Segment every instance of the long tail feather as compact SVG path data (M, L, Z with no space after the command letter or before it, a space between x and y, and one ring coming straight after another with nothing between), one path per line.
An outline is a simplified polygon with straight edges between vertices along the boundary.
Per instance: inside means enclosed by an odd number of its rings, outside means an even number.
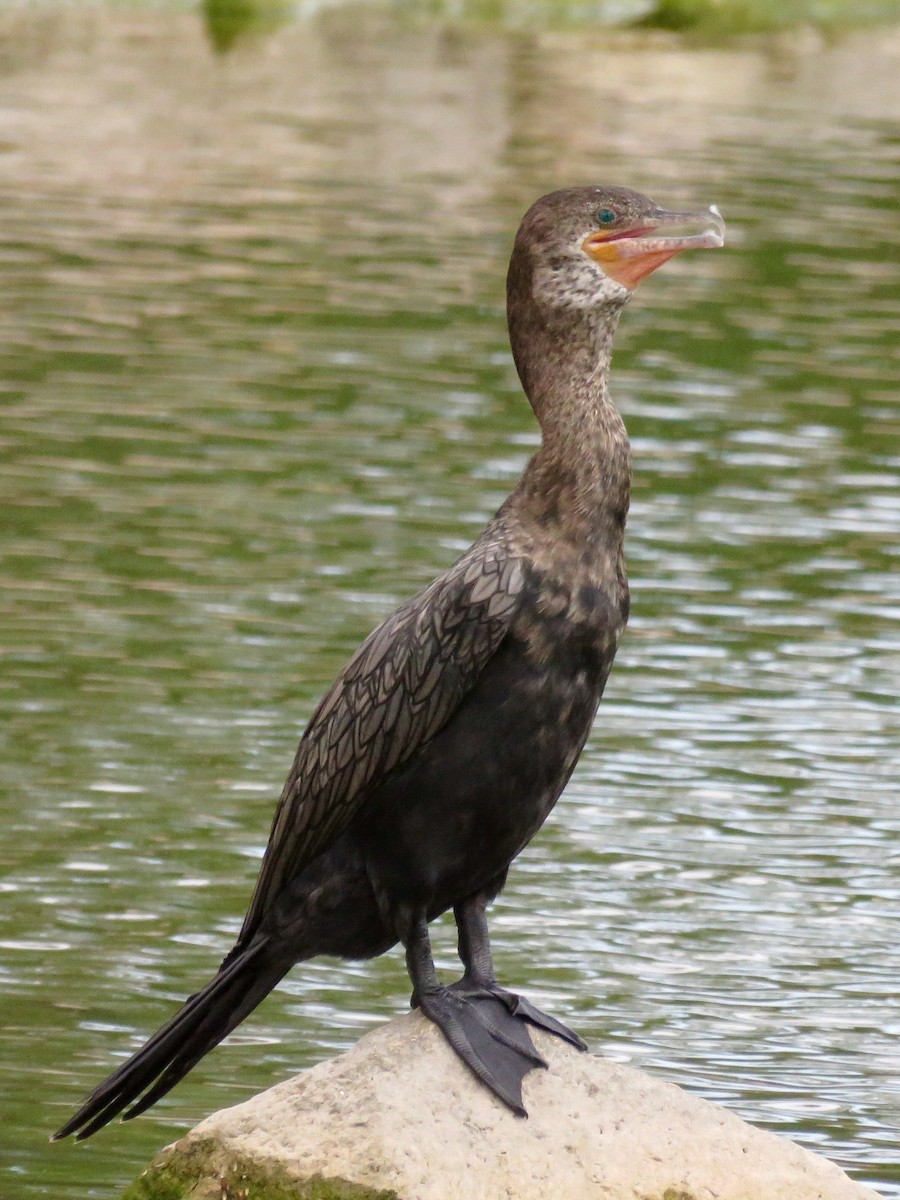
M289 969L289 965L266 956L267 943L262 940L227 960L216 976L185 1002L180 1010L150 1038L146 1044L96 1088L76 1114L53 1136L54 1142L75 1133L78 1141L89 1137L126 1109L125 1120L138 1115L168 1092L210 1050L232 1031L262 1000Z

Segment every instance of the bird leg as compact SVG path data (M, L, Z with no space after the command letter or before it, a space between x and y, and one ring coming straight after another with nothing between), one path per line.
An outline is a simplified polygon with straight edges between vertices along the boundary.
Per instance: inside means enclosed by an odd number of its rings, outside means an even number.
M518 1116L527 1116L522 1097L522 1080L531 1069L548 1066L535 1049L523 1020L511 1016L509 1006L503 998L481 988L473 989L471 993L441 984L435 972L426 920L423 914L413 921L404 940L408 970L414 988L412 1001L442 1032L453 1050L483 1084Z
M476 895L455 906L454 915L457 923L459 955L465 969L464 977L450 988L458 995L469 998L492 997L504 1004L510 1014L562 1039L582 1051L587 1050L587 1045L577 1034L555 1018L543 1012L524 997L500 987L496 980L492 958L485 910L487 902L483 896Z

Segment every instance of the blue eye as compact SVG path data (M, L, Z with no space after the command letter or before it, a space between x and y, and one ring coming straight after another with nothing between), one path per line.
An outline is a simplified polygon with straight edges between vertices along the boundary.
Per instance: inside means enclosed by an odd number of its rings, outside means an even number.
M600 224L608 224L613 222L617 219L616 214L613 210L606 208L601 208L597 214L597 219Z

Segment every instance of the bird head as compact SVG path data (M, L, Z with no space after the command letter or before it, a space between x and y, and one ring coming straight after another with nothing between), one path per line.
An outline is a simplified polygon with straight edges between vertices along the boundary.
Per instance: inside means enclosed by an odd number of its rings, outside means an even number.
M619 307L627 302L640 281L674 256L688 249L718 248L724 245L725 223L715 206L703 212L673 212L662 209L643 195L629 189L613 187L586 187L560 190L538 200L524 216L516 241L518 251L529 257L533 300L543 307L589 309Z

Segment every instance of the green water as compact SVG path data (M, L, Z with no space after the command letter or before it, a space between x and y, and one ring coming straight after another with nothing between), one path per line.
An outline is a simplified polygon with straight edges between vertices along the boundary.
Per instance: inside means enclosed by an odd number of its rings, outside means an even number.
M406 1005L409 984L397 953L369 965L304 964L233 1038L148 1116L78 1147L45 1143L79 1098L208 976L237 931L295 739L323 689L355 644L389 608L453 560L507 493L537 438L507 353L502 304L506 256L520 213L541 191L577 181L629 183L668 205L719 203L732 231L728 250L675 262L644 285L621 325L614 386L634 441L636 477L629 541L634 613L590 747L551 822L520 860L492 919L501 976L574 1024L599 1053L643 1067L823 1152L888 1196L900 1196L898 685L900 678L900 400L896 390L899 30L692 48L664 35L514 31L343 8L257 31L217 55L201 15L182 10L48 6L0 11L0 707L0 1107L0 1196L109 1197L162 1145L196 1120L339 1050ZM437 935L443 966L454 965L451 930Z

